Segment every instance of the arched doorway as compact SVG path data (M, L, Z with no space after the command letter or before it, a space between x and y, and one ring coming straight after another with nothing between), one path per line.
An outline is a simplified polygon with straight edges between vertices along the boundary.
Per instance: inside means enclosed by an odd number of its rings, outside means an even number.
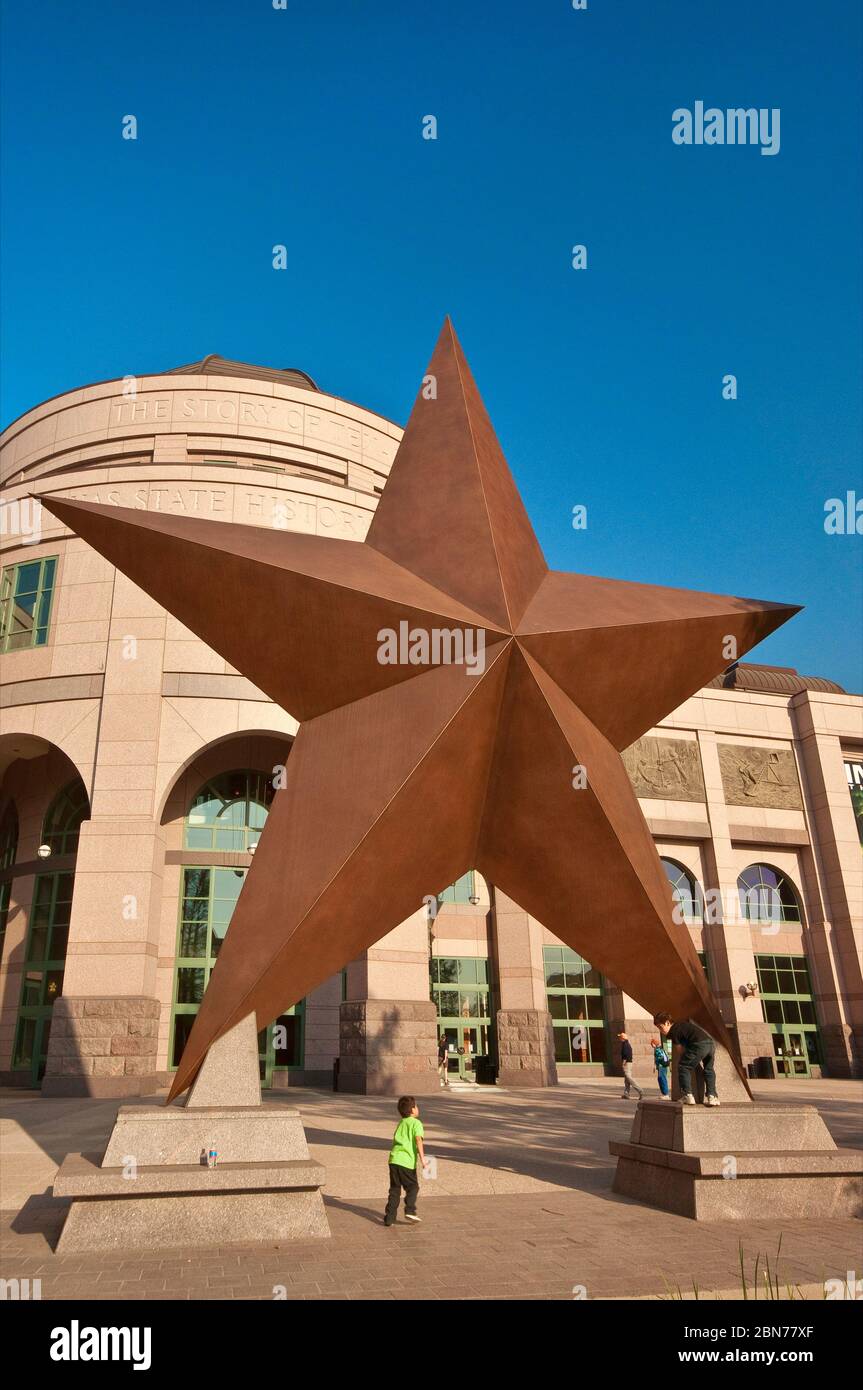
M447 1040L447 1080L466 1082L475 1080L483 1059L489 1058L492 1053L494 1012L486 920L489 909L489 891L484 879L477 871L471 870L438 895L436 909L430 920L430 992L437 1009L438 1038ZM472 944L468 933L472 922L483 925Z
M39 1087L45 1072L54 1003L62 995L75 876L75 865L81 824L90 814L89 801L82 779L76 775L55 795L44 817L37 854L45 869L35 874L28 926L24 946L21 989L12 1054L12 1071L19 1083Z

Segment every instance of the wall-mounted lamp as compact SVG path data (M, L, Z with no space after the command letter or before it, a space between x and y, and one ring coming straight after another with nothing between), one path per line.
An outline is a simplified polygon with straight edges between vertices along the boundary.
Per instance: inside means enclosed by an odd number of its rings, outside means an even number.
M744 998L753 997L758 994L758 984L751 982L749 982L740 986L740 993Z
M476 875L475 871L471 871L470 879L471 883L471 891L469 895L469 903L474 906L480 905L480 897L477 891L476 879Z
M37 856L42 859L47 859L52 854L51 846L47 844L41 844L37 850Z

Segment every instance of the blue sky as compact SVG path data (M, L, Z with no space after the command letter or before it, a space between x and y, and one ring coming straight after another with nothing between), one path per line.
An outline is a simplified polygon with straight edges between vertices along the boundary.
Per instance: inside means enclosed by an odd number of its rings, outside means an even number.
M44 398L86 382L185 363L209 353L309 371L322 387L404 422L443 318L450 312L551 565L595 574L801 603L807 608L752 656L863 689L859 629L863 612L862 537L824 534L824 501L863 488L861 473L861 15L859 0L731 0L721 6L651 0L590 0L584 13L564 1L441 0L429 5L291 0L283 13L266 0L4 4L3 424ZM671 112L701 100L717 107L780 108L781 150L771 158L754 147L673 145ZM587 244L588 270L571 269L572 244ZM288 246L288 270L272 270L273 244ZM572 530L572 506L588 505L588 529ZM721 399L724 374L738 376L738 400ZM125 114L138 117L138 141L120 138ZM423 115L438 118L438 140L421 139Z

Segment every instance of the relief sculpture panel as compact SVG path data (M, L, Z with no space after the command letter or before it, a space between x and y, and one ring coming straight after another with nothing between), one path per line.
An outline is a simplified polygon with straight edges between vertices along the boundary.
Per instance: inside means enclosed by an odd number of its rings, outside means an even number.
M730 805L741 806L747 805L773 809L802 809L802 800L794 757L790 749L765 748L719 744L718 751L726 802Z
M706 800L698 746L696 741L648 737L640 739L623 753L623 761L637 796L651 799L699 802Z

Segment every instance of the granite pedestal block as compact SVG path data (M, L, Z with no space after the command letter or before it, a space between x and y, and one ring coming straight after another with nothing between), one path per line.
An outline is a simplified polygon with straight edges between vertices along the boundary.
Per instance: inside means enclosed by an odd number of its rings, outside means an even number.
M497 1017L498 1063L498 1083L502 1088L533 1087L548 1087L557 1084L553 1028L548 1010L524 1009L498 1010Z
M370 1000L346 1001L340 1005L340 1042L339 1091L345 1093L388 1096L436 1094L440 1088L437 1059L438 1034L436 1005L429 1000Z
M697 1220L760 1219L768 1211L772 1217L837 1219L863 1215L863 1152L837 1148L817 1109L768 1103L724 1103L718 1108L687 1106L677 1102L650 1100L638 1103L629 1142L611 1141L609 1147L618 1160L613 1190L652 1206Z
M121 1107L103 1156L72 1154L64 1160L54 1180L54 1195L72 1201L57 1248L58 1253L97 1250L177 1248L240 1242L273 1244L292 1239L330 1236L321 1190L326 1170L311 1160L299 1111L290 1107L260 1102L256 1024L251 1015L212 1046L185 1106ZM210 1149L218 1152L216 1167L206 1166ZM215 1104L221 1094L228 1103Z

